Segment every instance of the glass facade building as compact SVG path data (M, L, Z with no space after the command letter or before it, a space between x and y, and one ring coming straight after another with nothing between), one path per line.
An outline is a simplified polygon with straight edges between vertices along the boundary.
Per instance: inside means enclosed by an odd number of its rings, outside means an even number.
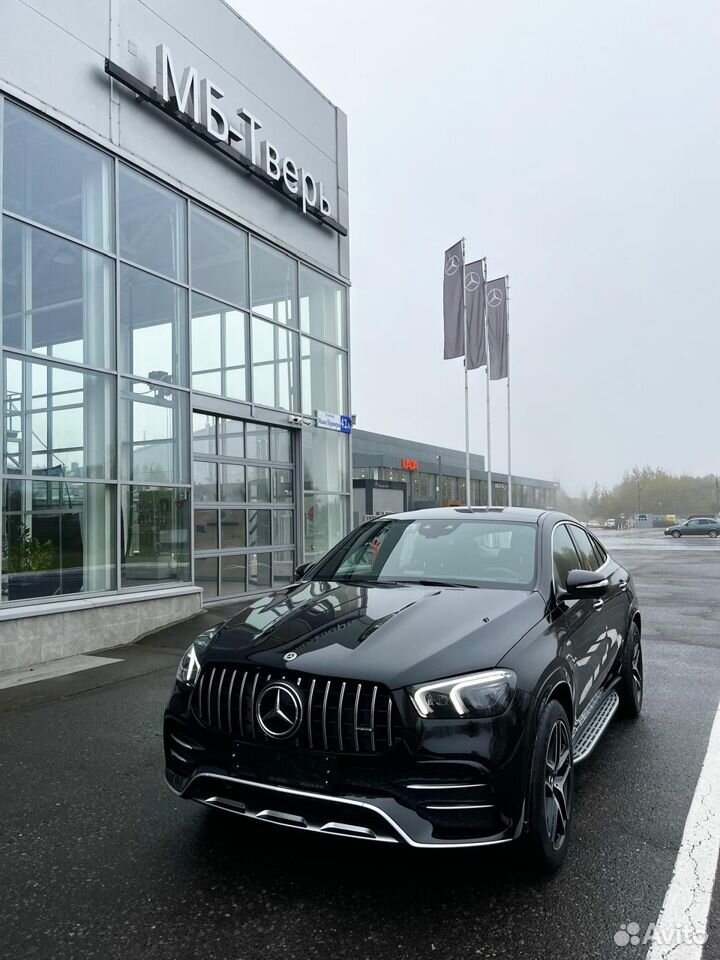
M207 602L289 582L296 562L321 554L349 528L351 486L348 436L315 426L317 410L349 413L347 289L344 283L119 157L8 97L0 97L2 298L0 383L3 397L0 526L2 534L0 607L198 584Z

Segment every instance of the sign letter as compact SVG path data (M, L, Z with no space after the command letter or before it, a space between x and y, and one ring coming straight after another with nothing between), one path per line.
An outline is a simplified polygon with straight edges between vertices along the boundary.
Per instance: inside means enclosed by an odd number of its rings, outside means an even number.
M227 141L229 132L227 119L224 114L214 102L221 100L224 96L223 91L207 79L202 79L201 84L202 114L203 123L211 135L219 141Z
M156 48L156 84L155 89L166 102L174 102L179 112L190 115L196 123L200 120L200 107L197 88L198 80L197 70L190 66L186 67L183 73L182 82L178 83L169 49L163 44L159 44Z

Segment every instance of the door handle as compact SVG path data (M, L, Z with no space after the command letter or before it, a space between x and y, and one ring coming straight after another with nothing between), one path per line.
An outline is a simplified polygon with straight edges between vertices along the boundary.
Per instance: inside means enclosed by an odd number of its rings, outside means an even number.
M601 609L604 605L604 601L602 599L598 599L593 602L593 608L597 610Z
M628 584L627 580L620 580L618 586L619 586L619 590L623 592L627 591L628 585Z

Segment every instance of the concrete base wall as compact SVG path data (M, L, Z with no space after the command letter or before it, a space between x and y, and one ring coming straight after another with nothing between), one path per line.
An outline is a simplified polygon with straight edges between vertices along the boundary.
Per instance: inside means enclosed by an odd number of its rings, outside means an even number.
M26 607L22 610L5 610L0 613L0 672L25 667L52 660L130 643L148 632L194 615L202 609L202 590L196 587L187 587L160 593L124 595Z

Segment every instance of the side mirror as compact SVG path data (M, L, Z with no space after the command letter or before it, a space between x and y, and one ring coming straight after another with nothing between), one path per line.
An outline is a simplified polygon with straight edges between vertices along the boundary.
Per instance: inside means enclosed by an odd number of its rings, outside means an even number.
M605 576L595 571L590 571L575 569L568 572L566 588L562 593L560 599L581 599L585 598L596 599L602 598L607 592L610 583Z
M298 565L295 569L295 580L301 580L307 572L313 565L311 562L305 562Z

